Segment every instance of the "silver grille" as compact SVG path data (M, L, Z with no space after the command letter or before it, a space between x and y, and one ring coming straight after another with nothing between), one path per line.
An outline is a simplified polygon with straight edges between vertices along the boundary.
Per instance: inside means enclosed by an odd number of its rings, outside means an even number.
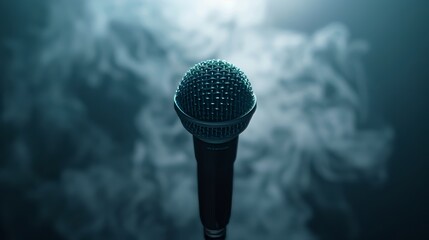
M253 93L251 85L245 74L237 67L223 60L208 60L197 64L193 67L185 74L176 91L175 98L175 107L184 126L189 132L198 137L214 139L230 137L234 137L243 131L247 126L256 107L256 98Z

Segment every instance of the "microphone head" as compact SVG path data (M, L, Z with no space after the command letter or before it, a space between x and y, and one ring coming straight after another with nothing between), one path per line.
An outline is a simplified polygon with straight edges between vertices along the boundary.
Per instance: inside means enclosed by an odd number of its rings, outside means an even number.
M177 89L174 98L174 103L176 111L185 129L198 138L207 142L222 142L227 141L239 135L247 126L256 108L256 97L253 92L250 82L244 73L236 66L223 60L207 60L197 64L187 71Z

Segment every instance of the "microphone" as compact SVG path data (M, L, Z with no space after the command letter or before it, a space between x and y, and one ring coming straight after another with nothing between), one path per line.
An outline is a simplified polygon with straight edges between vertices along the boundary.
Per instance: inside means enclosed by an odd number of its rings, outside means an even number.
M256 109L256 97L253 92L251 85L246 75L237 67L223 60L206 60L195 65L186 72L179 85L174 96L174 107L184 128L193 135L194 151L197 162L198 192L200 218L204 228L205 239L226 239L226 229L231 213L231 206L233 183L233 164L236 158L238 135L246 129Z

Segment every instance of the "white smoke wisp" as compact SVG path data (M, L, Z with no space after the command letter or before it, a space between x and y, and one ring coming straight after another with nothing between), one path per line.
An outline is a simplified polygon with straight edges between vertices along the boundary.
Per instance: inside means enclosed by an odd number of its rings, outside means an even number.
M365 43L349 39L347 28L340 24L329 25L310 36L269 26L264 22L266 1L172 1L112 0L74 1L58 0L51 3L47 26L40 34L40 45L36 48L16 51L11 72L11 90L6 93L2 121L21 130L11 146L9 164L0 173L0 181L22 187L28 197L41 208L36 219L53 225L63 239L199 239L202 233L198 215L196 187L196 169L191 138L181 125L173 109L172 96L183 73L195 63L210 58L222 58L240 67L249 77L258 98L258 108L248 128L241 136L235 168L233 211L228 233L231 239L318 239L308 226L313 210L308 198L323 206L335 206L340 211L349 211L338 186L345 182L368 179L372 181L384 179L392 132L388 127L365 128L366 110L365 79L360 57L367 49Z

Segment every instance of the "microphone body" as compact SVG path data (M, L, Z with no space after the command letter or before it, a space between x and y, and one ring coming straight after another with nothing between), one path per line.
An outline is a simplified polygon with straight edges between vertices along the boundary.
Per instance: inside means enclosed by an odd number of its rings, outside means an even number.
M253 93L250 83L242 71L234 65L222 60L208 60L197 64L188 71L184 76L176 91L174 98L174 107L185 129L193 135L194 151L197 162L198 192L200 218L204 228L205 239L226 239L226 227L230 219L233 185L233 167L237 151L238 137L240 133L244 131L256 109L256 97Z
M233 183L233 167L236 156L237 149L238 137L223 143L207 143L195 137L193 137L195 155L197 162L198 188L199 208L201 222L205 228L205 236L209 239L222 239L226 233L226 229L231 213L231 207Z

